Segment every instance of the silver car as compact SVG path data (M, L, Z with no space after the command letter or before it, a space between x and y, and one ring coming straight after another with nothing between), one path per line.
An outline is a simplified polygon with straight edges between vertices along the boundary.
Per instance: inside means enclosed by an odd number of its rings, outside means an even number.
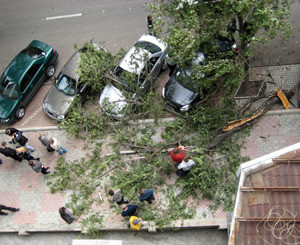
M71 105L73 101L77 95L83 95L87 90L87 85L83 82L78 83L80 75L78 71L79 67L81 53L85 52L87 48L82 48L74 53L74 54L65 65L57 77L54 84L50 89L45 98L43 102L43 109L46 114L53 119L58 121L62 121L65 117L68 112ZM96 44L92 44L96 48L98 51L101 47Z
M133 93L131 100L134 100L137 92L144 94L148 91L151 86L152 81L157 77L164 63L167 47L161 40L153 36L145 34L134 44L114 70L115 77L119 84L124 84L124 86L117 86L110 84L106 85L100 96L99 102L102 109L109 115L116 119L120 120L126 118L126 113L130 108L122 91L124 91L128 86ZM127 81L130 79L131 82Z

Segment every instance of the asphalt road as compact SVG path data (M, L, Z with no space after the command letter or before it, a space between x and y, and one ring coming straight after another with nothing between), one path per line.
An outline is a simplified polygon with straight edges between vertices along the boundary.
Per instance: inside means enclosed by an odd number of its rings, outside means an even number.
M108 50L114 52L118 51L122 47L130 47L147 30L146 23L147 13L142 5L150 1L144 0L59 0L53 0L49 1L41 0L0 0L0 49L1 53L0 58L0 69L1 73L7 66L17 53L27 46L34 39L38 39L47 43L56 49L59 53L57 72L60 70L74 52L74 43L81 44L92 39L96 42L105 42L104 47Z
M279 65L296 64L300 64L300 24L299 26L300 20L300 14L299 16L300 8L300 1L296 0L294 4L292 5L291 14L290 20L293 26L293 32L290 39L283 43L279 37L269 41L269 43L260 47L256 56L251 62L251 66L266 66Z

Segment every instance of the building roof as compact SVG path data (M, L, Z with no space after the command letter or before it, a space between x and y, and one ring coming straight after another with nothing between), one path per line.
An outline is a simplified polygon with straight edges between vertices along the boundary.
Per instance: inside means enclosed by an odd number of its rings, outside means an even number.
M239 183L234 211L231 224L230 236L228 245L237 244L241 245L246 244L300 244L300 142L294 145L241 165L239 172Z

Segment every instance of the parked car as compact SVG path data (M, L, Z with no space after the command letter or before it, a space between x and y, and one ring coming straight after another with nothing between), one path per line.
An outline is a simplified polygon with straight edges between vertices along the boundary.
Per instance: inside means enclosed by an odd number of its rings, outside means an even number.
M109 115L116 119L125 119L128 110L130 110L129 105L124 95L125 89L130 90L133 94L131 100L135 100L137 94L144 94L148 92L152 82L158 75L164 63L167 47L161 40L153 36L145 34L134 44L114 70L114 74L119 84L123 84L125 86L109 84L105 87L100 96L99 101L101 108Z
M204 90L200 95L199 90L195 84L193 84L193 80L201 80L205 75L201 73L194 74L191 65L183 68L179 68L177 72L171 76L169 80L164 87L162 91L162 95L168 106L178 112L188 111L191 107L196 102L203 97L203 93L208 92ZM194 60L190 63L194 64L202 66L204 64L209 52L219 52L223 55L228 55L228 52L237 50L237 45L231 40L226 37L219 36L218 38L213 39L209 42L206 42L200 45L200 51L196 54Z
M194 73L192 66L194 65L198 65L200 66L204 64L205 60L205 55L201 52L196 53L191 65L185 67L179 68L177 72L171 76L169 80L164 87L162 91L162 95L168 106L169 106L176 111L180 112L189 110L192 104L196 102L199 97L198 89L193 81L196 79L200 79L204 77L204 73L198 72Z
M47 77L51 77L55 72L55 65L58 55L58 53L51 47L47 44L37 40L33 40L30 44L17 55L8 66L0 77L0 117L1 123L9 124L14 122L17 119L22 119L25 114L25 109L27 105L36 93Z
M74 53L72 57L68 61L63 68L55 80L53 85L48 92L44 99L43 104L43 110L49 117L58 121L62 121L67 114L76 96L85 96L88 91L88 85L83 81L78 82L80 78L79 67L81 56L81 54L87 51L87 48L84 47ZM103 48L93 43L94 48L99 50Z
M221 36L216 37L218 38L213 38L213 39L207 42L203 42L200 46L200 50L206 54L219 55L223 56L226 58L230 52L230 51L234 51L233 53L237 54L238 48L237 44L234 41L234 40L227 38L229 37Z

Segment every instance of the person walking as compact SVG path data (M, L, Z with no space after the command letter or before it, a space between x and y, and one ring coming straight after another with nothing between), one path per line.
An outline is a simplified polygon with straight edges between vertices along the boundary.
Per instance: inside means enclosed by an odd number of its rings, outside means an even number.
M17 155L17 154L16 150L9 147L7 147L7 143L6 142L2 142L0 150L0 153L7 157L13 158L13 159L18 161L20 162L22 161L22 157Z
M142 219L138 217L134 216L131 216L129 220L130 226L131 229L136 231L140 230L143 226L144 225Z
M189 173L191 168L195 166L195 161L189 158L191 157L188 156L186 157L185 157L181 163L180 163L178 167L177 166L178 171L176 172L179 177L185 176L185 175Z
M37 135L36 136L42 144L44 146L46 146L48 152L52 152L56 150L54 148L50 146L50 141L46 136L46 135L39 132L35 134Z
M184 159L185 155L184 150L184 146L180 146L176 148L170 152L172 160L175 164L175 165L178 164Z
M112 201L117 203L118 205L125 204L129 203L129 201L125 201L124 198L124 197L121 193L120 191L114 192L113 190L109 190L109 195L113 196L112 197Z
M153 192L154 194L153 190L148 190L140 189L139 192L140 196L139 197L140 202L142 202L146 201L150 204L152 204L152 200L155 200L154 196Z
M121 206L123 209L121 213L121 214L123 217L128 216L133 216L135 214L136 210L138 207L138 205L127 205L127 206L124 204L121 205Z
M1 211L4 210L10 210L8 211L16 212L20 210L19 208L16 208L3 205L0 205L0 215L8 215L8 213Z
M30 165L35 172L40 173L40 172L45 175L50 173L50 171L46 171L50 168L48 167L47 167L39 161L37 160L30 160L28 164Z
M77 219L77 218L72 215L71 211L68 210L64 207L60 207L62 208L59 208L59 213L62 219L66 221L69 225L70 224Z
M23 134L23 132L17 129L13 128L8 128L5 130L5 134L11 136L11 142L14 144L19 143L20 145L25 147L26 149L31 151L32 152L36 151L35 150L35 148L29 145L28 140Z
M51 138L49 142L50 142L50 146L56 150L59 154L60 155L64 154L62 153L67 153L67 150L63 147L61 145L59 141L55 138Z
M39 162L40 158L35 158L32 156L31 155L26 149L24 146L19 146L21 147L17 147L16 150L15 150L18 156L23 158L24 159L29 160L27 161L34 160L38 160Z

